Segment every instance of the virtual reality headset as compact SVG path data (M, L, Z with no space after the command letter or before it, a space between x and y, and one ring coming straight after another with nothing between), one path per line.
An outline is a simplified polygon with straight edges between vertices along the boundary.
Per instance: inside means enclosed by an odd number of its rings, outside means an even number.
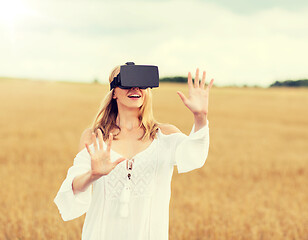
M127 62L126 65L122 65L120 68L120 72L113 80L110 84L110 90L111 90L116 87L118 87L122 89L129 89L134 87L138 87L141 89L151 88L155 87L159 87L159 75L158 68L157 66L149 65L135 65L134 62Z

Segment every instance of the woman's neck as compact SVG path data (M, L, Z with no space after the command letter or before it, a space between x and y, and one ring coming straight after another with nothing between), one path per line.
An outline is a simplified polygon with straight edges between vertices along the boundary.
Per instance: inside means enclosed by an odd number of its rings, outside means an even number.
M140 125L140 121L138 118L139 112L139 108L137 112L134 108L134 110L119 111L116 119L116 123L121 129L125 129L129 131L133 130L138 129Z

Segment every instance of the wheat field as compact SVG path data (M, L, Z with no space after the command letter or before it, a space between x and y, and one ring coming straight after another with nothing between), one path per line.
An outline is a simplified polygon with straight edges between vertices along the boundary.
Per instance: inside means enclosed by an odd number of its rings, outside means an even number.
M172 182L169 229L171 240L268 240L289 239L308 240L308 89L219 88L212 87L210 95L209 109L210 145L209 156L204 166L188 173L178 174L175 167ZM5 240L30 239L80 239L85 215L68 222L63 222L53 200L77 152L82 131L91 124L105 95L109 89L107 85L40 81L30 81L14 79L0 79L1 136L0 167L1 182L0 195L0 238ZM175 91L180 90L187 96L187 85L163 83L158 89L152 89L154 117L159 121L176 125L184 134L189 134L193 123L193 116L181 101Z

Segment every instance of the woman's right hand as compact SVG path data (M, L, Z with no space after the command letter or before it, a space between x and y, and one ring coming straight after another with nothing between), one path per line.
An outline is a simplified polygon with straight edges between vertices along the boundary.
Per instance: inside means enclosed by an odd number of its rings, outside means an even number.
M92 132L92 137L94 144L94 152L91 151L88 145L89 144L85 144L88 152L90 154L91 158L91 175L94 180L98 179L103 176L108 174L121 162L125 160L125 158L118 158L115 162L111 162L110 157L110 151L113 138L113 136L111 132L109 135L109 140L107 144L107 147L106 152L103 148L103 138L102 133L100 129L97 130L98 134L99 150L98 148L95 134L93 133Z

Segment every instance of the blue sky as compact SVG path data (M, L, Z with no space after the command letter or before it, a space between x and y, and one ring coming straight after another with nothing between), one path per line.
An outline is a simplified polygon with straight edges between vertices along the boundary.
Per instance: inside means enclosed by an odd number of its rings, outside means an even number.
M197 67L207 71L207 81L214 77L216 85L244 84L266 86L277 80L308 78L307 58L308 54L308 1L270 1L218 0L168 1L135 0L131 1L107 0L71 0L67 1L53 0L14 0L8 1L0 0L0 76L5 76L74 81L92 82L95 77L101 82L107 82L110 71L116 65L120 65L132 60L137 64L158 65L161 77L177 75L186 76L189 71L194 74Z

